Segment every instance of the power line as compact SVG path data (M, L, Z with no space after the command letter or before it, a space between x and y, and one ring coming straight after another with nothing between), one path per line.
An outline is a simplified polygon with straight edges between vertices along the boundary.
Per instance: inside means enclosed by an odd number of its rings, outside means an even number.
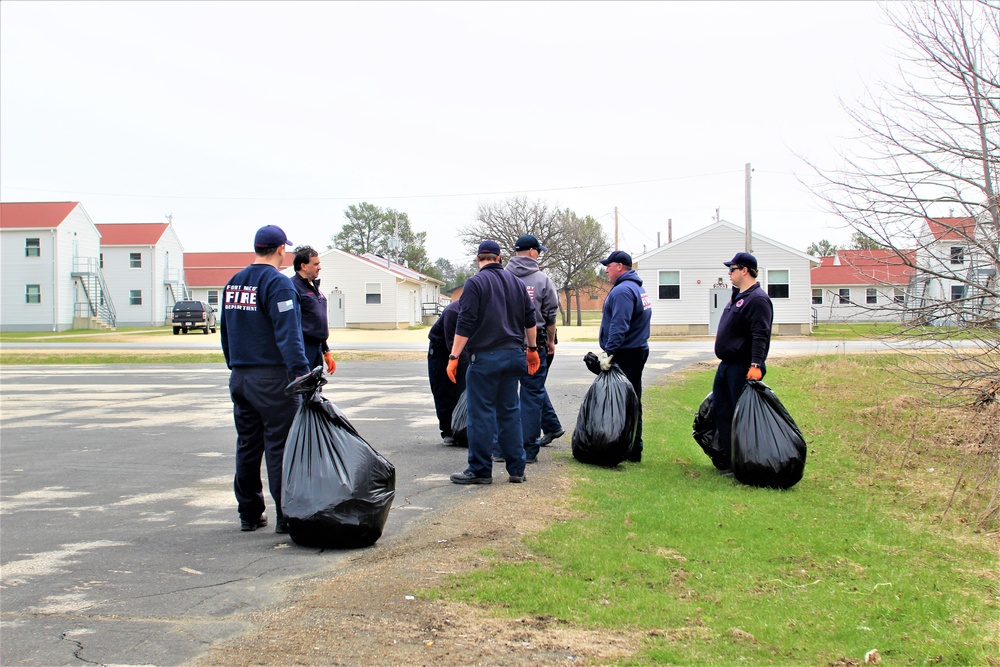
M76 195L193 200L232 201L352 201L451 198L478 196L489 196L591 189L643 184L731 175L740 171L726 171L720 172L679 176L633 181L545 188L462 193L340 197L229 197L147 194L132 194L27 188L6 185L4 189L34 192L58 192Z

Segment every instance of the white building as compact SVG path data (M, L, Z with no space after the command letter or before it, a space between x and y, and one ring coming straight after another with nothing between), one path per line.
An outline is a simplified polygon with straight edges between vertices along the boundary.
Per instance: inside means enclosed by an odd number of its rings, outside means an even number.
M440 281L375 255L361 256L335 249L318 251L321 264L320 287L328 300L330 328L396 329L422 323L433 323L441 308ZM217 308L224 285L234 274L254 261L254 252L223 252L219 253L185 253L185 274L193 299L205 301ZM290 277L294 274L292 251L288 249L282 272Z
M173 303L190 297L183 276L183 248L170 223L128 223L124 224L98 224L97 228L101 235L101 267L117 308L119 326L161 326L170 322Z
M116 323L114 301L109 292L99 265L100 232L79 202L43 202L39 203L0 203L0 331L63 331L73 328L114 327Z
M745 250L745 229L723 220L632 259L634 267L643 280L643 286L653 301L651 335L691 334L715 334L721 313L731 296L731 288L724 262L731 260L736 253ZM758 280L771 298L774 310L773 333L779 335L806 335L810 333L812 321L810 269L820 262L814 257L766 237L752 234L752 253L758 260Z

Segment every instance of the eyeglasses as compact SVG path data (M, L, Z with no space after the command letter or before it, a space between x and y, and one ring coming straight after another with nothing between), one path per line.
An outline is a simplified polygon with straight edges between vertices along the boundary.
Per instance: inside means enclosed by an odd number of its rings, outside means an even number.
M743 269L745 267L737 266L731 266L727 268L730 274L731 273L737 270Z

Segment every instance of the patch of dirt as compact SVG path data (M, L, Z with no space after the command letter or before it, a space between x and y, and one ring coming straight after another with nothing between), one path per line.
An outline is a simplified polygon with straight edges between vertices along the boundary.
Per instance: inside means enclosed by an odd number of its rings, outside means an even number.
M641 646L645 632L585 630L551 617L500 618L484 607L426 599L419 591L441 584L448 575L487 566L484 549L510 558L529 557L522 538L572 514L563 502L571 483L563 462L557 460L529 467L527 484L508 484L504 475L497 476L493 485L471 488L468 500L410 530L392 545L381 543L352 557L346 565L337 566L329 575L292 584L288 607L271 609L254 621L255 630L214 646L193 665L323 665L366 666L432 665L436 667L576 665L604 665L631 654Z

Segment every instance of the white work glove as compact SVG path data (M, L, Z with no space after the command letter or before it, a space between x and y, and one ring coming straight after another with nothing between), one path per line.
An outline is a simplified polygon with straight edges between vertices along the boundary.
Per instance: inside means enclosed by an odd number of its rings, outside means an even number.
M606 371L610 370L613 357L613 355L607 355L607 353L602 351L602 352L598 357L600 365L601 370Z

